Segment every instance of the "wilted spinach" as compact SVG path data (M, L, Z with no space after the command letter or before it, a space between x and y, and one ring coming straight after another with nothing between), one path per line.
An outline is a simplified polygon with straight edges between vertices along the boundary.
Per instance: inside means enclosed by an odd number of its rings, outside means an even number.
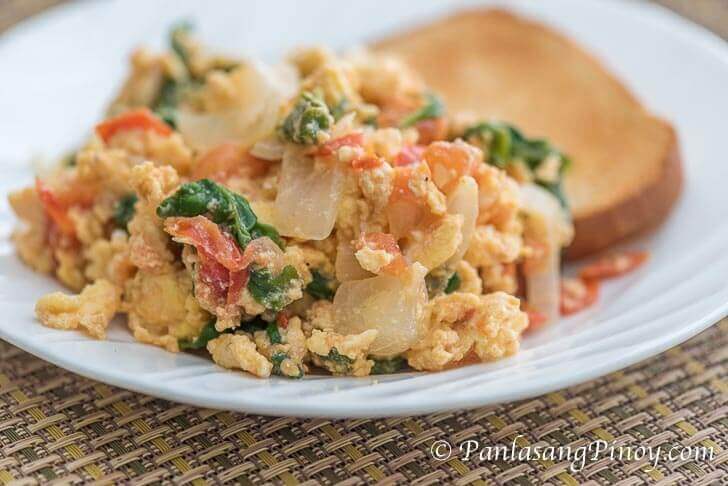
M293 281L300 277L293 266L287 264L278 275L272 275L270 270L266 268L261 268L251 271L247 287L253 298L268 309L277 312L290 303L288 296L288 292Z

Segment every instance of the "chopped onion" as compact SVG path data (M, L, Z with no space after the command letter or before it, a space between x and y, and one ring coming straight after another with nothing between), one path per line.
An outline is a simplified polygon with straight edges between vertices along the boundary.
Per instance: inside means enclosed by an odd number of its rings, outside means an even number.
M323 240L329 236L334 226L343 189L344 175L343 169L335 166L325 167L317 167L313 159L304 155L298 149L290 148L284 153L279 180L277 196L275 202L275 225L281 235L310 240Z
M479 213L479 203L478 184L471 176L462 176L457 185L448 197L447 208L448 213L463 216L463 223L461 228L462 238L461 242L454 254L449 259L445 265L453 268L462 258L468 250L473 234L474 234Z
M352 280L358 280L368 278L373 276L373 274L363 269L356 258L351 244L345 241L342 241L338 243L335 264L336 279L340 282L344 282Z
M334 330L342 335L357 334L373 328L379 331L369 350L370 355L377 357L388 357L404 352L410 348L420 339L424 332L424 312L427 301L427 291L424 278L428 270L421 265L415 262L402 276L381 275L361 280L353 280L342 283L338 289L334 299Z
M571 225L567 215L556 198L543 188L532 184L526 184L521 187L523 210L527 215L524 233L526 239L537 242L543 254L534 260L526 261L524 267L527 301L529 309L540 312L550 321L556 320L559 315L560 287L560 252L563 245L570 239Z
M248 62L241 65L229 74L234 90L233 99L225 105L208 107L207 111L199 112L183 105L177 112L177 125L186 142L197 150L203 151L227 141L234 141L246 145L250 145L272 132L278 122L279 110L283 102L295 92L295 86L286 79L290 76L281 69L275 69L260 63Z

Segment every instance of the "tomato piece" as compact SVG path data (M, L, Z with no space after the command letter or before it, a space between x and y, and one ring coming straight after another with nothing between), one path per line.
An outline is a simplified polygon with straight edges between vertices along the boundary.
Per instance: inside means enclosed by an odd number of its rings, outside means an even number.
M480 161L481 157L478 149L461 141L451 142L438 141L431 144L424 150L423 157L432 172L433 180L438 188L446 192L454 188L461 176L472 174Z
M284 310L284 311L279 312L276 316L276 322L280 327L287 328L289 322L290 316L289 311Z
M377 168L383 164L382 160L376 157L372 156L364 156L366 157L358 158L352 160L351 165L353 169L358 170L369 170Z
M328 141L320 146L316 154L320 156L327 156L332 155L337 152L339 148L346 146L355 147L362 147L364 143L364 135L360 132L356 132Z
M191 175L192 180L208 178L219 181L224 180L232 174L237 173L242 174L248 177L258 177L265 174L269 167L269 163L250 154L246 150L241 144L234 142L225 142L204 153L196 162Z
M167 136L173 133L173 130L164 122L153 114L147 107L129 111L100 123L96 127L96 132L106 144L113 138L113 136L120 132L133 130L152 131L163 136Z
M649 255L646 251L626 251L605 256L586 266L579 273L580 277L584 279L605 279L623 275L635 269L644 263L648 259Z
M594 304L597 300L599 292L599 280L587 280L579 278L566 278L561 280L560 305L560 310L562 315L570 315L582 310Z
M179 241L190 245L207 254L217 262L230 271L240 271L247 267L242 252L231 235L221 231L218 225L203 216L194 217L185 217L169 218L165 220L165 230Z
M533 331L541 327L546 324L548 320L545 314L538 311L529 309L525 309L528 319L529 323L527 329L528 332Z
M75 227L68 214L68 205L60 200L39 178L36 178L35 184L37 193L46 213L58 230L63 234L69 236L75 236Z
M228 305L237 303L247 284L249 276L249 272L246 268L245 270L229 273L229 286L226 301Z
M396 155L393 161L393 166L404 166L411 165L422 160L422 156L426 148L422 145L409 145L404 147L403 147L401 151Z
M420 121L415 126L419 134L419 142L424 145L427 145L433 142L446 139L448 132L448 126L447 119L443 117L436 118L433 118Z
M390 197L390 201L407 200L417 202L421 202L421 198L412 192L410 185L410 180L415 177L428 178L432 175L427 164L419 163L419 164L400 166L394 167L394 174L393 189Z
M228 289L230 285L230 271L217 261L214 256L207 252L202 246L197 249L199 261L199 268L198 270L199 278L210 290L213 296L217 302L222 302L227 300Z
M398 97L392 96L387 99L382 101L380 105L380 112L377 118L377 126L384 128L394 126L398 126L401 120L418 108L419 100L415 98Z
M393 235L388 233L373 232L371 233L362 233L355 245L357 251L366 247L373 250L380 250L384 251L393 257L392 261L381 270L385 273L394 274L400 274L406 267L406 262L403 256L400 248L396 240Z

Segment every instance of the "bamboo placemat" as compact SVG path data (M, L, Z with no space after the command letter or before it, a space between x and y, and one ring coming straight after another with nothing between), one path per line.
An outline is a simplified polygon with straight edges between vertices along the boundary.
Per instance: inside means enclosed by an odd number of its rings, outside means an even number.
M132 483L137 484L217 484L236 482L243 484L441 484L689 484L693 485L728 484L728 320L724 320L686 343L652 359L594 381L534 399L473 410L407 418L339 421L265 417L189 407L122 390L74 375L0 341L0 484ZM480 451L497 446L518 451L554 448L589 451L582 467L577 457L527 459L469 456L460 447L477 444ZM677 10L691 6L690 15L702 15L724 36L728 34L728 0L663 0ZM0 31L23 16L58 2L51 0L0 0ZM640 447L663 451L701 447L712 452L712 458L659 459L654 467L649 457L637 457ZM604 453L592 461L593 449L585 449L602 443L628 451L620 458ZM439 459L444 441L454 449L448 460Z

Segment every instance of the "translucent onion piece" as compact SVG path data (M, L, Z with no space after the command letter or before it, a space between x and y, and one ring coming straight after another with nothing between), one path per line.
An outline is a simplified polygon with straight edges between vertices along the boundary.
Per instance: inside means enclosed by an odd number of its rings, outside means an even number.
M282 69L275 69L260 63L248 62L235 69L229 76L234 92L226 103L219 105L206 107L206 111L198 112L184 106L180 107L177 117L178 128L187 143L196 149L202 151L226 141L235 141L245 145L250 145L271 133L277 124L280 106L294 92Z
M347 242L343 241L337 245L337 253L335 263L335 267L336 279L340 282L344 282L352 280L356 280L365 279L373 276L373 274L363 269L355 257L352 245Z
M327 238L333 229L342 192L345 172L339 167L315 167L314 160L303 155L295 149L288 149L284 154L279 178L278 191L275 203L275 225L281 235L302 239L321 240Z
M422 231L413 232L413 239L406 247L404 253L407 260L411 262L417 261L429 270L439 267L451 258L462 244L462 238L463 216L447 214L437 224L429 227Z
M559 316L560 284L560 253L562 245L566 242L571 231L571 225L566 214L557 199L545 189L532 184L526 184L521 187L523 210L527 216L524 234L528 240L537 242L544 253L537 261L527 261L525 274L527 302L529 309L540 312L550 321L556 320Z
M458 182L455 188L448 197L447 208L448 213L463 216L463 223L461 228L462 238L461 242L454 254L449 259L445 265L453 268L462 258L468 250L473 234L474 234L479 213L479 203L478 184L471 176L462 176Z
M403 275L396 277L387 274L361 280L355 280L342 283L338 289L334 299L334 330L341 334L357 334L372 328L378 330L378 335L368 351L373 357L388 357L404 352L413 346L424 334L424 311L427 300L427 292L424 278L428 270L415 262Z

